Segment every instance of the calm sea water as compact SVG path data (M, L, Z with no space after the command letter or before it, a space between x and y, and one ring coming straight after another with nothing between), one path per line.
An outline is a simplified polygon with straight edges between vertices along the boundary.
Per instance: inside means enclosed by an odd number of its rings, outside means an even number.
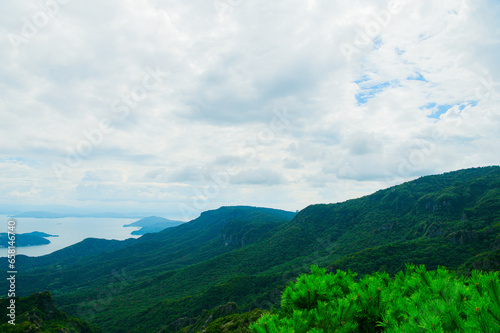
M16 253L31 256L39 256L48 254L81 241L86 238L93 238L114 239L121 240L129 238L138 238L139 236L131 235L131 231L140 229L135 227L128 227L124 228L123 225L137 221L139 219L103 218L69 218L49 219L27 218L16 218L17 222L15 231L17 234L38 231L54 235L59 235L59 237L48 237L51 243L46 245L27 247L16 247ZM0 215L0 232L8 232L7 226L8 216L4 216ZM7 248L0 248L0 256L7 257Z

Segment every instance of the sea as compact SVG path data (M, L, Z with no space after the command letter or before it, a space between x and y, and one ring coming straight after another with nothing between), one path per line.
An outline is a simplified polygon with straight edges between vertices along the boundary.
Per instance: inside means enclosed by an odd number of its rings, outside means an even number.
M26 247L16 247L16 255L23 254L29 256L40 256L48 254L79 242L87 238L95 238L123 240L129 238L137 238L141 236L131 235L131 232L140 228L136 227L123 227L123 225L135 222L139 219L113 218L84 218L59 218L55 219L45 218L16 218L17 221L15 231L16 234L38 231L53 235L58 235L58 237L48 237L51 243L46 245ZM9 217L4 215L0 215L0 232L8 233L8 223ZM0 248L0 257L7 257L7 248Z

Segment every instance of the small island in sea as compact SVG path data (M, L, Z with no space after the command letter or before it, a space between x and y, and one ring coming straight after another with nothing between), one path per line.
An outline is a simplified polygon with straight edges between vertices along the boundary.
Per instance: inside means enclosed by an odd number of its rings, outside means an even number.
M15 247L27 247L32 246L45 245L50 244L50 240L46 239L49 237L60 237L57 235L53 235L37 231L33 232L20 234L15 234ZM9 247L9 240L8 233L0 233L0 248L5 248Z
M154 233L159 232L167 228L177 226L183 223L182 221L177 221L155 216L150 216L129 224L124 225L124 227L141 227L141 229L133 231L131 234L134 235L143 235L147 233Z

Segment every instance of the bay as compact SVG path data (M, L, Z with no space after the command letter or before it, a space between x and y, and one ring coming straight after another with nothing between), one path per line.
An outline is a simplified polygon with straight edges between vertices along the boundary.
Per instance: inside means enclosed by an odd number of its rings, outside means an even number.
M113 218L59 218L55 219L33 218L16 218L17 222L15 232L17 234L38 231L53 235L58 235L58 237L48 237L51 243L46 245L26 247L16 247L16 254L22 254L30 256L40 256L48 254L79 242L86 238L95 238L123 240L129 238L137 238L141 236L131 235L132 232L141 228L135 227L123 227L123 225L135 222L139 219ZM8 223L9 217L4 215L0 215L0 232L8 232ZM0 248L0 256L7 257L7 248Z

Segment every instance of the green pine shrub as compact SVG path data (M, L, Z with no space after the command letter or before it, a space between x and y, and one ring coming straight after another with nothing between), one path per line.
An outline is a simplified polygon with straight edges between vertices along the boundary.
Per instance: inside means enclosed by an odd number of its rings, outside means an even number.
M354 280L357 274L338 270L335 274L325 274L327 270L312 266L310 275L302 274L296 282L287 286L282 295L280 312L276 314L265 313L259 320L250 326L253 333L295 332L293 333L347 332L500 332L500 285L498 272L489 272L473 271L470 277L465 277L441 267L434 271L427 271L424 266L406 265L405 271L401 271L392 278L386 273L380 272L365 276L358 281Z

